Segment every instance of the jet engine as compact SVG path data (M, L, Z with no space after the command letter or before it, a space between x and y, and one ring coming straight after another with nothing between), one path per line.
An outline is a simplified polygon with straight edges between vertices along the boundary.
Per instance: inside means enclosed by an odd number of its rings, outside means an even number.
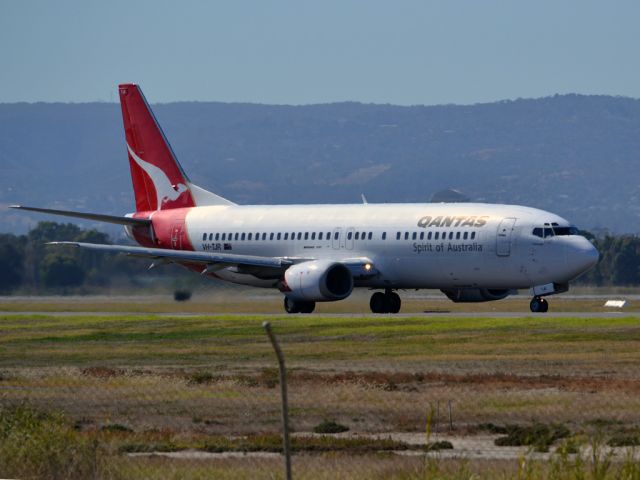
M503 299L512 293L512 290L506 289L466 288L456 288L452 289L444 289L440 290L452 301L458 303L482 302L499 300Z
M285 273L284 278L289 291L285 292L288 298L300 301L335 301L344 299L350 295L354 287L353 277L349 269L343 264L328 260L318 260L299 263L288 268Z

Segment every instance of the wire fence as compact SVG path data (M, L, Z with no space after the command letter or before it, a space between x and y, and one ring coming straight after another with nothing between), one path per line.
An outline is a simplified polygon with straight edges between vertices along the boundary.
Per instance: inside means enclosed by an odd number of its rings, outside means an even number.
M270 318L287 359L293 478L406 479L441 478L640 478L640 467L634 446L640 445L640 332L637 315L624 316L527 318L489 317L290 316ZM278 364L261 324L264 317L123 315L25 315L3 315L0 327L0 478L284 478L281 396Z

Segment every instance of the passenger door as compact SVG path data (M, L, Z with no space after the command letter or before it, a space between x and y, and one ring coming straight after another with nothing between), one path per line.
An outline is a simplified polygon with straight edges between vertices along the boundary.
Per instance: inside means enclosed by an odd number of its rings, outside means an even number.
M171 248L175 250L181 250L183 243L183 237L184 233L183 224L174 224L171 228Z
M511 252L511 247L512 235L513 229L517 218L504 218L498 226L497 235L496 254L499 256L509 256Z

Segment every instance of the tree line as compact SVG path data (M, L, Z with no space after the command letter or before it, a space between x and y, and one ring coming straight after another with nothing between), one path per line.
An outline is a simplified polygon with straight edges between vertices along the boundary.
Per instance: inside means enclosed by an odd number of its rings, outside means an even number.
M164 272L147 272L148 261L119 255L94 252L70 246L48 245L49 242L66 240L91 243L112 244L109 235L93 229L85 230L71 223L40 222L27 235L0 234L0 293L7 294L19 292L28 294L37 293L95 293L105 289L126 290L132 288L143 288L149 286L151 280L163 277L163 273L169 275L161 280L165 282L186 276L178 269L167 268Z
M0 234L0 293L7 294L18 292L30 293L83 292L96 292L106 288L126 289L147 287L151 279L161 279L165 282L193 282L196 277L181 269L158 269L163 271L147 271L148 261L118 255L93 252L77 248L47 245L47 242L66 240L82 242L108 244L112 243L108 235L93 229L85 230L71 223L41 222L26 235ZM595 236L587 232L581 232L592 241L600 253L600 260L596 267L579 278L577 284L598 286L640 286L640 236L606 234Z

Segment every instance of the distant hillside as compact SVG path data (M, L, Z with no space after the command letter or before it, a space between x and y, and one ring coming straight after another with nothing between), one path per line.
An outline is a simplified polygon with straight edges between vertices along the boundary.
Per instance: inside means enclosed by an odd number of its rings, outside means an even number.
M370 202L424 202L440 189L451 187L462 191L475 201L524 204L551 210L588 229L607 228L616 232L640 232L640 100L619 97L565 95L533 100L521 100L466 106L408 107L347 103L301 106L207 103L179 103L154 105L155 112L191 181L239 203L325 203L358 202L363 192ZM15 203L121 214L132 210L133 202L119 107L115 104L20 104L0 104L0 219L3 231L24 232L39 216L5 211L4 205Z

